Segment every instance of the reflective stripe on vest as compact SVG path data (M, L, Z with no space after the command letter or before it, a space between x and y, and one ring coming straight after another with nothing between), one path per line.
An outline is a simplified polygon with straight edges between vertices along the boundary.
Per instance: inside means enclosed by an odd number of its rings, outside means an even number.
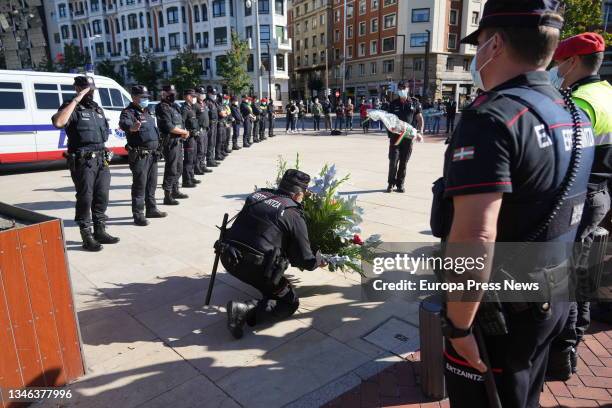
M573 97L581 99L587 102L592 108L595 114L595 118L591 118L593 125L595 140L595 144L599 146L612 144L612 86L606 81L601 81L583 85L577 88L572 94Z

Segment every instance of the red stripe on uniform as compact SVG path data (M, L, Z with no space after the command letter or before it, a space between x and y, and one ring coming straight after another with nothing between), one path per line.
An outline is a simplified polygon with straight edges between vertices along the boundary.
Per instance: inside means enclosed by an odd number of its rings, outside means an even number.
M488 186L501 185L511 185L512 183L508 181L509 182L492 182L482 183L472 184L460 186L446 188L446 191L459 190L457 189L471 188Z
M529 110L529 108L524 108L516 115L506 123L508 127L512 126L517 120Z
M549 129L552 129L562 127L572 127L575 125L572 123L558 123L560 124L556 124L549 126ZM578 125L582 127L587 126L591 126L591 123L589 122L579 122Z
M444 355L447 359L456 364L474 369L468 362L457 358L451 355L446 351L443 351ZM492 372L497 373L501 373L504 371L500 368L491 368Z

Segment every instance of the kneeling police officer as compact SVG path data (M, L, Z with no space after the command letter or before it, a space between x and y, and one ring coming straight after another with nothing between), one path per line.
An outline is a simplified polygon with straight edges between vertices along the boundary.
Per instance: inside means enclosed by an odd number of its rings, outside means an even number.
M68 140L67 158L72 178L76 191L75 221L80 229L84 249L90 251L98 251L102 249L102 244L114 244L119 242L119 238L109 235L105 229L106 215L111 177L108 162L110 158L109 152L104 149L110 131L108 122L101 107L94 100L95 84L93 78L85 76L77 76L74 80L74 86L77 94L71 101L63 103L52 118L52 125L59 129L65 129ZM90 231L93 215L94 234Z
M272 317L279 319L291 316L299 307L299 300L292 285L283 275L289 264L302 269L313 270L325 264L319 253L313 254L311 248L301 203L308 187L310 176L300 171L291 169L286 171L277 190L261 189L247 197L244 207L238 215L235 222L225 235L224 240L216 243L216 250L221 252L220 260L229 273L260 291L263 296L262 300L253 300L246 302L229 301L227 305L228 329L235 338L242 338L244 322L252 326Z
M147 108L150 95L146 87L141 85L131 87L132 102L121 113L118 126L126 133L129 165L133 175L131 191L132 199L132 209L135 225L144 226L148 225L148 218L161 218L166 217L166 213L158 210L156 205L155 194L158 176L159 142L159 133L153 118ZM146 217L144 210L146 205Z

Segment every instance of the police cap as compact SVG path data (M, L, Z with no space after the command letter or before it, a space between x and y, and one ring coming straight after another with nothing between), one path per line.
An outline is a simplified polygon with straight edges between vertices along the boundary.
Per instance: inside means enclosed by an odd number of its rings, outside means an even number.
M183 96L189 96L187 95L197 96L197 92L194 89L190 88L189 89L185 89L183 93Z
M206 93L206 91L203 85L200 85L195 87L195 92L201 95Z
M553 61L561 61L574 56L588 55L603 52L605 51L605 42L603 38L600 34L589 32L585 33L582 33L578 35L570 37L560 42L553 57Z
M93 78L88 76L75 76L73 86L77 86L83 88L84 88L88 87L92 89L96 89L95 83Z
M291 193L297 193L302 192L306 190L311 179L309 175L301 171L294 169L288 169L284 174L281 180L279 185L279 189Z
M557 0L488 0L484 6L482 17L477 30L461 40L461 43L476 45L478 44L478 37L482 29L490 27L530 27L547 26L561 29L563 24L563 20L559 18L563 15L564 7L561 1Z
M215 89L211 86L209 85L208 87L207 85L206 92L209 94L215 94Z
M177 91L176 90L175 86L171 84L167 84L169 85L165 85L162 87L162 91L166 93L172 93L176 94Z
M402 81L399 81L398 85L398 89L404 89L406 88L406 84L405 81L401 80Z
M150 97L150 95L146 86L140 85L136 85L131 87L131 95L134 96L146 98Z

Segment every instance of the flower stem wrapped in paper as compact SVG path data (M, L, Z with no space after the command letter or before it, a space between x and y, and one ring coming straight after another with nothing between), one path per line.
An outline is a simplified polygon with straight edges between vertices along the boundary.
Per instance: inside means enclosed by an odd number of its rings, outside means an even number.
M369 118L373 121L381 121L387 130L390 132L399 135L394 145L399 145L405 138L414 139L418 142L422 140L422 137L416 129L408 123L401 120L394 114L383 110L376 109L367 110L368 119Z

